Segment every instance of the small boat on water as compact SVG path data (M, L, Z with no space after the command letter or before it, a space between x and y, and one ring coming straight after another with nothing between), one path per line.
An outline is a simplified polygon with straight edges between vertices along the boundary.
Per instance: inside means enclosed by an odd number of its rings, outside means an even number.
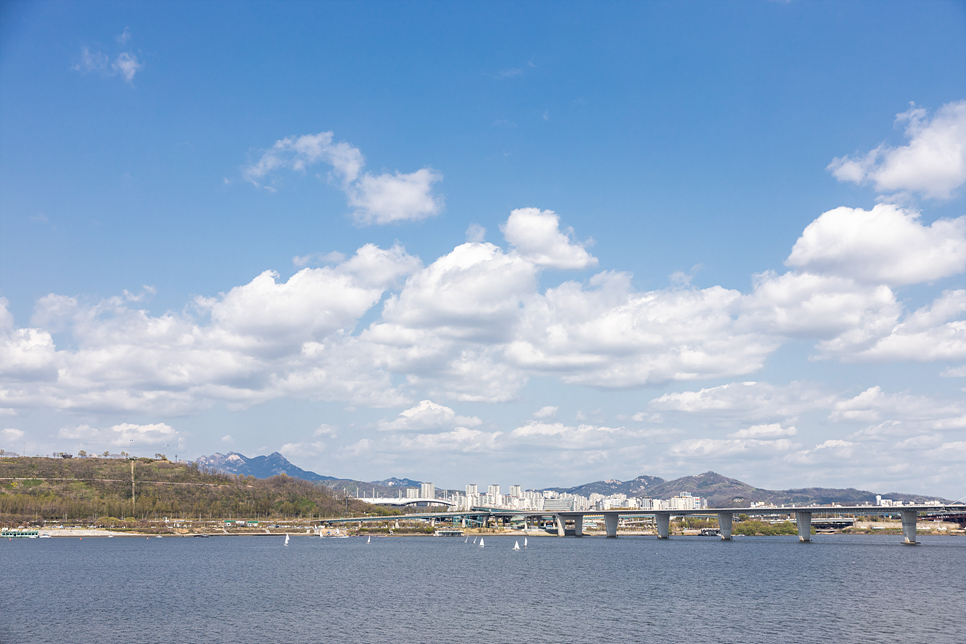
M525 535L524 541L523 548L527 548L527 538Z
M284 544L286 547L287 545L288 547L290 538L288 534L286 534Z
M482 537L480 539L479 547L483 548L484 546L484 541Z
M520 546L518 541L515 541L515 546L514 544L513 550L521 550Z
M366 542L367 544L371 543L371 536L372 535L368 536L367 542Z
M320 534L320 538L349 538L349 535L341 532L337 527L334 532L330 531L325 532Z

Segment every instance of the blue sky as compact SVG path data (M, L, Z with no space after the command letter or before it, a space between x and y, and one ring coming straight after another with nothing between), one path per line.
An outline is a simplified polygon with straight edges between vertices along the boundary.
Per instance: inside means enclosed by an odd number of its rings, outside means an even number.
M845 486L960 496L966 492L966 280L966 8L957 2L523 3L211 3L199 4L87 3L3 3L0 20L0 449L31 452L127 450L190 457L233 449L249 455L279 450L300 467L361 480L402 475L454 488L470 482L549 486L649 474L670 478L711 469L764 487Z

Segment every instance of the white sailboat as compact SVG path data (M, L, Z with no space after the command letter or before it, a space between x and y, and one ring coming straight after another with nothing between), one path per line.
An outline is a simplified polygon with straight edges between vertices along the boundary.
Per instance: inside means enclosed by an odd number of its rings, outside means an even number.
M479 547L483 548L484 546L484 541L482 537L480 539Z
M518 541L515 541L515 546L514 544L513 550L519 550L521 549Z
M464 541L464 543L468 543L468 536L467 536Z
M289 545L289 541L290 539L289 534L286 534L285 538L284 545L287 546Z
M371 536L372 535L368 536L367 542L366 542L367 544L371 543Z
M474 537L473 545L474 543L474 546L477 542L477 537Z
M527 538L525 535L524 543L523 547L526 548L527 548Z

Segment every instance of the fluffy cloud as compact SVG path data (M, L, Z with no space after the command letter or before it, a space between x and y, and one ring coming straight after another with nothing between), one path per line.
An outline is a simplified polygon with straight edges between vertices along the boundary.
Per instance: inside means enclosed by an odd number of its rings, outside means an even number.
M870 211L842 207L826 212L806 227L785 263L789 266L814 273L839 276L879 284L904 285L934 280L966 272L966 217L939 220L926 227L919 222L920 215L889 204L879 204Z
M325 452L326 446L324 442L316 441L311 443L303 442L285 443L279 450L280 453L289 458L306 457L317 456Z
M122 52L112 64L112 69L119 73L128 83L132 82L137 72L143 68L143 64L138 61L137 57L129 52Z
M864 285L843 277L791 272L782 275L766 272L754 276L754 292L742 299L738 321L740 328L767 334L802 338L831 339L844 335L856 342L856 338L876 338L888 333L895 326L902 310L888 286Z
M26 433L21 430L13 428L6 428L0 431L0 440L5 442L10 441L17 441L23 438Z
M892 328L888 334L881 335L874 343L861 347L844 346L844 342L821 345L829 353L848 351L845 359L856 361L913 361L960 360L966 359L966 320L961 319L966 310L966 290L946 291L931 304L918 309Z
M254 163L243 170L243 177L254 185L275 190L271 185L264 185L264 180L280 169L302 171L321 162L332 166L332 177L346 194L350 206L354 208L353 217L357 223L365 225L420 220L440 214L444 205L443 197L432 194L433 184L442 180L442 174L426 168L407 174L398 172L375 175L361 172L366 162L359 149L345 142L335 143L332 131L294 137L288 137L277 141Z
M317 428L313 432L313 437L338 437L338 428L334 426L323 423Z
M386 321L408 328L431 329L443 337L482 340L507 339L512 328L518 318L523 299L537 290L537 268L520 257L506 254L492 243L464 243L409 278L400 294L391 296L385 304L383 316Z
M99 50L92 50L86 46L81 49L79 59L71 68L84 74L94 72L106 77L119 76L129 83L133 83L134 77L145 66L138 59L136 55L129 51L121 51L112 62L108 55ZM116 38L117 45L124 46L131 40L131 33L125 27L125 31Z
M555 416L558 410L558 406L545 406L533 413L534 418L541 419L551 418Z
M680 458L721 458L732 457L755 458L766 457L776 452L786 452L797 446L788 439L764 440L742 438L716 439L700 438L681 441L672 445L668 451L669 456Z
M561 231L559 227L559 216L551 210L542 211L536 208L515 209L501 229L507 242L514 248L514 252L535 266L563 269L581 269L598 265L598 260L587 252L582 246L572 241L573 229L569 228Z
M272 147L265 151L256 163L244 169L243 177L258 186L260 181L278 169L289 169L303 172L307 167L323 161L333 166L333 171L346 186L356 180L364 164L364 157L359 150L343 142L333 144L333 132L321 132L320 133L279 139Z
M64 411L187 414L220 402L236 409L283 397L401 408L421 399L493 402L512 400L535 374L598 388L619 388L677 381L740 377L758 370L776 349L793 337L815 342L820 357L847 360L958 360L966 357L963 338L966 291L949 291L930 305L908 314L888 285L818 270L757 274L750 294L717 286L700 289L684 284L648 291L634 289L630 274L608 271L541 290L540 277L547 268L582 268L595 262L550 211L514 210L503 227L509 250L484 242L466 242L426 266L398 245L386 250L367 243L350 257L332 256L326 266L302 269L286 280L271 270L218 296L198 298L183 311L153 315L138 307L146 294L118 296L94 303L54 294L38 300L30 327L18 329L0 297L0 405L9 410L46 407ZM653 412L691 409L754 421L783 421L818 405L825 394L803 385L783 391L752 383L663 396L651 402ZM281 145L284 161L265 160L264 168L308 163L328 153L329 137ZM55 347L54 333L69 333L71 347ZM344 176L353 176L352 155L342 151ZM914 227L929 231L899 211L890 211ZM860 225L873 232L879 220L865 219ZM436 427L452 430L466 422Z
M718 287L698 290L633 291L628 274L604 272L589 279L589 289L576 282L568 282L549 290L542 296L527 299L515 340L507 346L507 358L521 368L539 373L559 375L565 382L600 387L628 387L649 383L740 375L759 369L766 356L781 344L779 340L753 329L743 330L736 320L741 311L742 297L739 292Z
M896 123L906 123L905 135L909 140L908 145L894 148L881 145L863 156L835 158L828 168L838 180L859 183L872 181L879 192L896 191L920 192L929 197L943 199L951 198L953 192L966 181L966 100L943 105L930 120L925 109L915 107L897 116Z
M878 386L874 386L851 398L838 401L833 406L829 418L832 422L877 422L884 419L894 422L899 421L911 422L932 429L966 427L966 403L961 401L951 402L944 402L928 396L916 396L904 393L887 394ZM875 431L863 431L866 435L883 433L883 427Z
M385 445L392 453L405 452L430 453L470 453L495 451L498 447L498 441L503 432L487 432L462 427L458 427L452 431L428 434L418 434L413 436L401 435L387 441Z
M356 182L348 193L350 205L356 209L352 215L359 224L385 224L403 221L415 221L438 215L442 210L444 203L443 197L432 195L432 185L443 179L440 173L425 168L409 174L398 173L373 176L367 173Z
M382 431L418 431L450 429L460 426L469 427L479 425L483 422L479 418L460 416L456 415L453 409L433 402L429 400L423 400L414 407L401 412L397 418L392 421L382 421L377 428Z
M543 445L549 444L561 449L597 449L614 443L614 438L626 432L621 428L615 428L585 424L577 426L570 426L559 423L549 423L535 420L513 430L510 435L516 442Z
M161 445L180 442L180 434L170 426L164 423L148 424L142 425L127 423L122 423L103 430L97 429L85 424L74 427L67 427L59 429L58 436L62 438L85 441L95 444L122 447L132 445L136 447L151 445Z
M756 425L748 428L742 429L729 435L730 438L741 439L771 439L786 436L793 436L797 434L797 429L794 427L784 427L778 423L763 425Z
M763 382L741 382L693 391L678 392L665 394L650 401L650 407L663 411L675 411L720 417L750 419L793 418L812 410L830 408L836 399L834 395L813 384L794 382L784 385L775 385Z
M385 251L365 246L355 255L338 266L303 270L283 283L270 271L222 296L197 300L195 310L210 315L208 324L186 313L155 316L131 308L128 298L112 298L93 304L81 304L68 298L48 297L39 303L33 320L69 330L77 348L56 350L49 332L39 329L14 329L3 301L0 305L0 362L6 372L0 385L0 399L13 408L47 406L67 411L131 411L176 414L199 410L219 400L240 407L284 396L341 400L386 407L406 402L393 388L389 374L374 366L368 348L348 333L360 317L381 299L385 287L419 265L399 247Z
M457 427L449 431L430 433L399 433L385 435L376 440L362 439L344 448L341 454L342 458L356 459L363 455L372 462L388 467L410 467L414 453L424 457L431 455L455 457L483 452L494 452L500 450L503 433L498 431L490 432L462 427Z

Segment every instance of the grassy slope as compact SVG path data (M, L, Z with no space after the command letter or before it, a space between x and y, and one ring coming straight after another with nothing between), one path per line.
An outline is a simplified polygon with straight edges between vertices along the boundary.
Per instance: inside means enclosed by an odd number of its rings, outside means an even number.
M75 459L34 457L30 458L0 458L0 522L11 523L29 519L70 520L109 517L151 518L161 516L189 518L227 517L302 518L341 516L346 510L346 504L328 488L298 479L282 476L259 480L201 470L195 464L141 459L134 461L136 504L132 512L131 495L131 461L99 458ZM377 513L381 510L350 498L348 506L348 514Z

